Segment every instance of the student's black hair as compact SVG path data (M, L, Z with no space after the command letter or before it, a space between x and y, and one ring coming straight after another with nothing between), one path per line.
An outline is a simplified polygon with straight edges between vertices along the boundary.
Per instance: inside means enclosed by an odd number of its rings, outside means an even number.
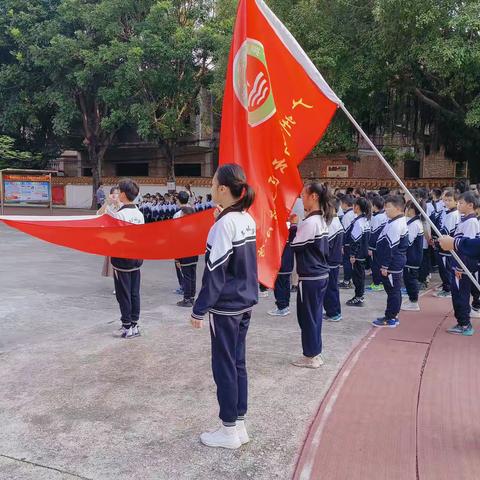
M359 188L361 187L354 189L354 194L359 196L360 197L365 197L366 195L366 190L363 188Z
M206 197L207 202L211 202L212 200L212 196L211 194L207 194Z
M405 207L405 198L399 195L388 195L385 199L385 204L389 203L393 205L400 210L404 211Z
M468 204L472 204L474 209L478 208L479 204L479 199L473 192L469 191L465 192L459 196L459 200L463 200Z
M421 212L412 200L410 200L406 202L405 210L411 209L414 210L416 216L422 215L421 214ZM420 205L421 207L424 211L426 210L426 206L424 201L421 199L417 199L417 201Z
M134 201L137 197L139 193L139 188L137 184L137 183L130 179L124 179L119 182L119 183L118 187L120 191L120 192L124 193L129 201Z
M333 205L332 198L327 187L321 183L314 182L312 183L308 183L305 187L309 194L317 194L321 214L323 215L327 224L331 223L333 217L332 210Z
M442 190L438 188L434 188L433 190L432 188L432 195L433 195L438 199L440 198L442 194Z
M458 197L457 193L453 190L452 189L448 189L444 191L443 195L447 197L451 197L452 198L457 199Z
M252 205L255 199L255 193L251 186L247 182L245 173L241 166L234 164L226 164L219 167L216 173L216 175L219 186L224 186L228 188L234 198L239 200L231 207L230 206L229 211L244 211L249 209Z
M354 189L353 187L348 187L346 190L346 195L351 195L353 193Z
M177 198L179 202L181 205L185 205L188 204L190 196L189 195L186 191L180 191L178 194Z
M113 186L112 188L111 186L110 193L111 194L112 194L117 190L119 190L119 187L117 186Z
M382 197L385 197L389 195L390 193L390 189L386 187L381 187L378 192Z
M376 207L378 210L382 210L384 208L384 204L385 202L383 197L379 195L377 195L372 198L372 205Z
M366 198L362 197L358 197L355 201L355 205L357 205L364 216L365 215L369 220L371 217L371 204Z
M341 202L351 207L353 206L355 200L353 196L352 195L348 195L346 194L341 198Z
M429 195L428 190L425 188L419 188L417 192L417 194L418 198L419 198L426 201L427 199L428 201Z

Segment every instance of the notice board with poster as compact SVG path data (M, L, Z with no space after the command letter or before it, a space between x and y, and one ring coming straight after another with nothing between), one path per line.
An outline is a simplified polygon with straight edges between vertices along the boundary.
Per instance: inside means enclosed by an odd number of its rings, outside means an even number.
M5 174L2 176L3 184L3 199L6 204L30 204L49 205L51 201L51 179L49 175L41 175L37 176L29 175L15 175Z
M349 169L348 165L328 165L327 168L327 177L330 178L348 178L349 170Z

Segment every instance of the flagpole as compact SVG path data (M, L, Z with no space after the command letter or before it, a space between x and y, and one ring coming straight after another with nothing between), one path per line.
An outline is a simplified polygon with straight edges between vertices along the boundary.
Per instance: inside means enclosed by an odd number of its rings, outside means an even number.
M406 194L412 201L418 209L423 217L429 224L434 232L440 237L443 236L436 226L432 221L416 199L406 186L392 167L386 160L381 153L348 110L343 103L340 103L340 107L350 120L360 134L384 165L401 187ZM480 290L480 284L474 276L469 270L456 252L452 250L452 255L478 290Z

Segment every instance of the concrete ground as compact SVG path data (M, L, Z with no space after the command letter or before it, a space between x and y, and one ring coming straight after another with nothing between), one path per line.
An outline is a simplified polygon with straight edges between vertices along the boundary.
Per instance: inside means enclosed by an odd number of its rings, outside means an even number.
M172 293L177 284L172 262L145 262L142 281L142 338L130 340L117 339L111 334L120 326L112 280L100 277L103 259L47 244L10 229L0 223L0 317L3 328L0 337L0 480L87 479L103 480L224 479L290 479L310 425L329 386L351 350L370 329L369 321L383 312L384 294L369 294L366 308L344 308L344 322L324 325L324 353L327 365L316 371L295 368L288 362L301 353L299 329L294 314L284 318L272 318L266 313L273 305L273 298L262 299L254 312L248 338L248 361L250 380L248 426L252 442L236 451L210 449L199 444L198 434L218 423L215 390L210 369L209 329L194 331L189 325L189 311L176 307L177 296ZM345 301L351 292L341 295Z

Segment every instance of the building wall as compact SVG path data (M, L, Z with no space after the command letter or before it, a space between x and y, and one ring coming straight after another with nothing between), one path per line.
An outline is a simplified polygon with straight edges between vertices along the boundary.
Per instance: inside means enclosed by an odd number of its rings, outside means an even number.
M423 178L455 177L455 162L445 157L445 153L443 147L437 152L432 152L427 157L426 155L422 163L421 173Z
M344 166L348 167L348 178L357 178L388 179L392 177L387 169L377 157L369 155L361 156L359 161L353 161L348 159L345 153L336 155L308 157L300 166L300 172L304 178L335 178L328 175L328 166ZM404 173L404 167L403 162L399 162L395 169L399 176L403 177Z

